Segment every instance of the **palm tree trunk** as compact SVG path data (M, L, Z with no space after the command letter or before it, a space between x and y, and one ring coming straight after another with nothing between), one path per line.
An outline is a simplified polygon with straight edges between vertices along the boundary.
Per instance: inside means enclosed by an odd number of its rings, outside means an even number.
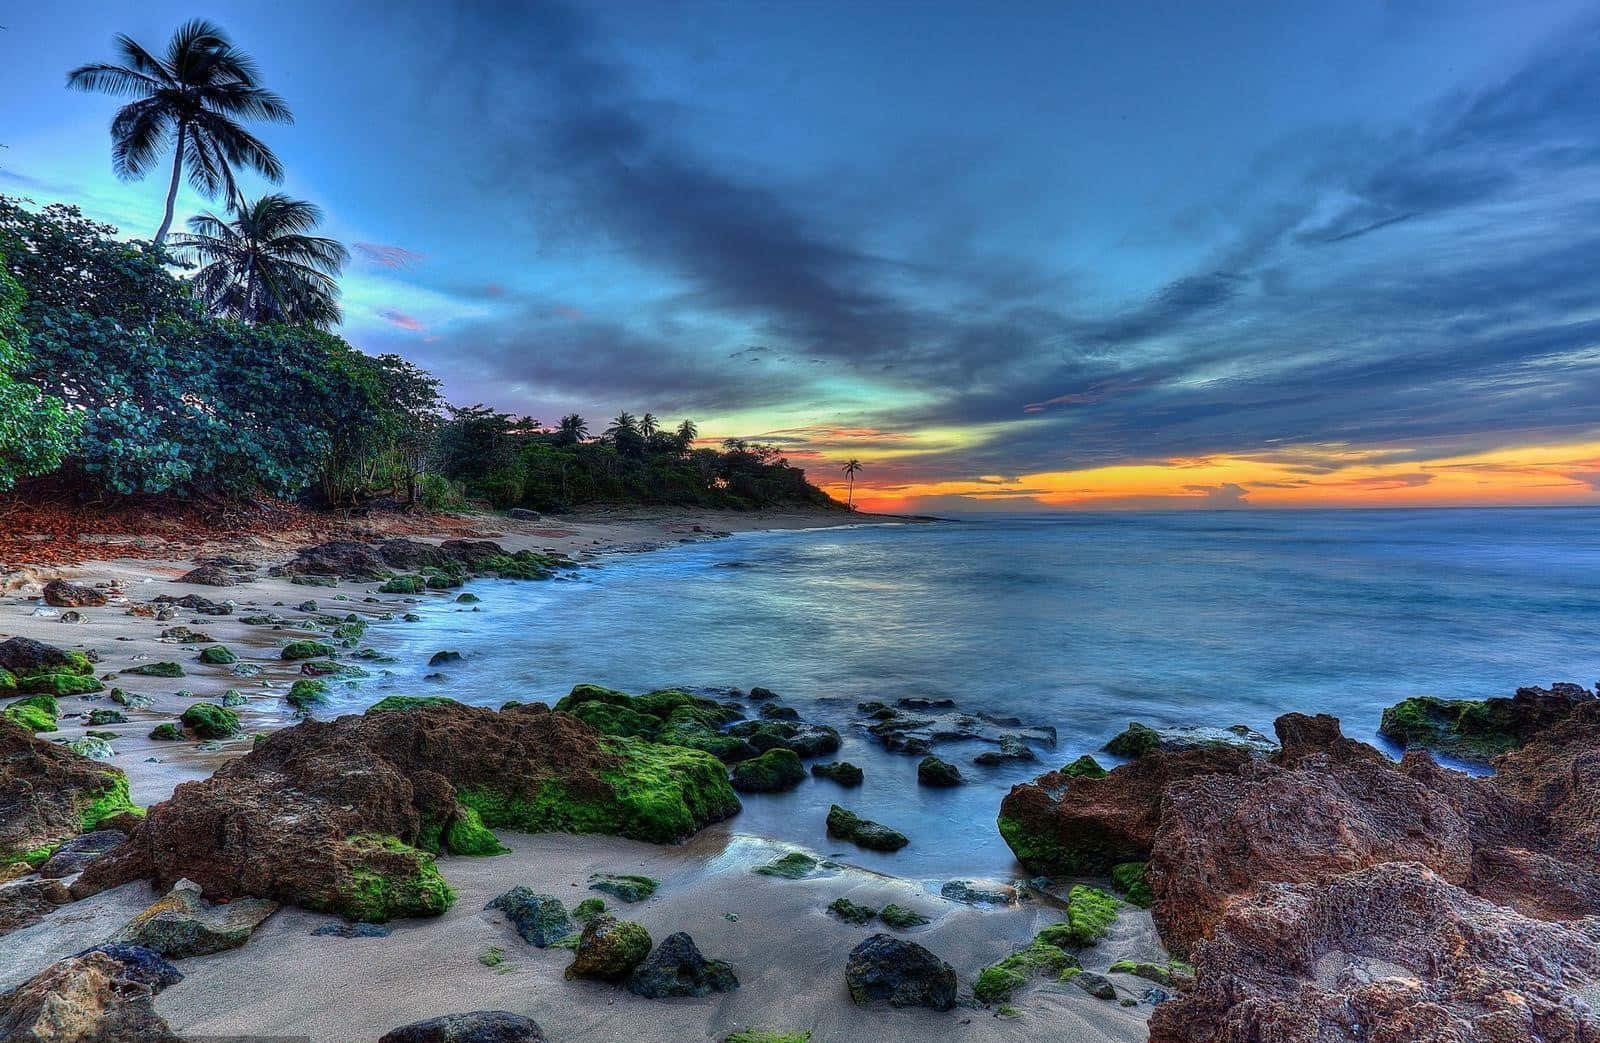
M847 502L847 509L853 510L853 474L849 476Z
M186 124L180 122L178 128L172 174L166 200L164 217L154 239L155 245L162 245L173 222L176 197L181 175L183 155L187 130Z

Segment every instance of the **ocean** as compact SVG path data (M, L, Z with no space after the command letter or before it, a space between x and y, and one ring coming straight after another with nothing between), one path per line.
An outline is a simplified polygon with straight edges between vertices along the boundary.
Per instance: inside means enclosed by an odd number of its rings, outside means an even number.
M1600 509L1482 509L1071 514L748 534L621 557L550 583L475 581L478 606L428 602L422 623L379 623L368 637L400 661L329 708L352 711L386 694L440 694L493 707L508 699L554 701L580 681L637 692L667 686L770 688L808 720L835 725L845 737L840 756L865 768L866 785L852 791L812 778L790 794L748 797L732 828L834 853L821 821L833 801L904 831L913 842L898 854L847 851L856 863L909 877L1014 876L1019 870L994 828L996 809L1008 787L1098 748L1127 723L1248 725L1270 734L1273 718L1286 711L1334 713L1350 735L1374 742L1381 708L1413 693L1468 698L1511 694L1517 686L1569 679L1593 687L1600 676ZM935 750L960 767L968 784L944 791L916 785L916 757L884 752L861 729L856 703L908 696L954 699L960 708L1055 727L1056 748L1037 747L1040 762L981 767L970 762L983 743L945 743ZM463 662L440 668L446 680L428 680L427 657L442 648L462 652Z

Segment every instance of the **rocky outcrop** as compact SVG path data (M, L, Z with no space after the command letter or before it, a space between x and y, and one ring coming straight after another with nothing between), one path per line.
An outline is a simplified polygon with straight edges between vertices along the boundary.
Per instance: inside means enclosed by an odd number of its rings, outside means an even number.
M738 987L739 982L731 967L721 960L706 960L688 933L677 932L664 939L633 972L629 979L628 990L634 994L654 999L703 996L713 992L726 992Z
M68 608L74 608L105 605L107 601L106 594L94 588L69 582L61 579L53 579L43 587L43 598L47 605Z
M1584 998L1600 979L1600 924L1592 919L1552 924L1475 897L1416 862L1389 862L1320 883L1263 888L1252 902L1232 907L1197 953L1195 983L1188 992L1156 1008L1150 1023L1151 1043L1325 1043L1360 1040L1369 1043L1493 1043L1516 1040L1583 1040L1600 1034L1600 1018Z
M180 880L168 894L142 911L113 935L110 942L136 945L171 959L179 959L224 951L242 946L260 924L278 909L277 903L260 899L239 899L222 906L203 900L199 886L188 880Z
M846 965L846 983L853 1002L859 1004L883 1000L893 1007L925 1006L940 1011L948 1011L954 1006L956 993L956 974L951 966L923 946L883 933L876 933L851 950Z
M998 821L999 831L1024 867L1034 874L1055 875L1106 873L1119 864L1148 858L1169 788L1196 778L1237 771L1253 760L1250 751L1241 747L1222 745L1172 752L1156 749L1102 777L1056 771L1014 787L1002 801Z
M79 896L141 877L166 887L187 876L216 901L251 895L370 921L443 912L453 897L433 864L433 853L494 854L502 850L487 826L519 830L607 833L656 842L673 842L740 809L720 762L694 751L601 735L583 722L534 703L497 712L446 701L322 722L309 720L270 735L208 779L179 785L171 799L154 807L126 844L91 864L73 886Z
M492 574L510 578L536 579L549 575L554 568L567 562L563 558L538 554L528 551L510 552L495 542L479 540L446 540L437 545L402 539L391 539L372 544L346 540L329 542L300 549L295 558L272 571L292 576L335 577L364 581L384 579L397 571L423 571L429 580L453 577L456 586L469 575ZM428 582L426 586L438 588L449 584L443 582Z
M1424 748L1459 760L1485 762L1520 746L1570 715L1577 707L1596 701L1596 693L1570 682L1558 682L1549 687L1522 687L1510 698L1498 697L1481 700L1450 700L1429 696L1411 697L1384 710L1379 729L1381 735L1407 748Z
M183 975L159 955L135 946L105 945L59 961L0 998L0 1039L15 1043L182 1043L154 1009L153 998L160 990L181 980Z
M476 1011L435 1018L394 1029L380 1038L379 1043L544 1043L545 1037L537 1023L527 1017L504 1011Z
M36 738L28 729L0 717L0 867L26 855L42 860L57 843L121 814L137 810L129 800L126 777L119 769L73 752L63 746Z

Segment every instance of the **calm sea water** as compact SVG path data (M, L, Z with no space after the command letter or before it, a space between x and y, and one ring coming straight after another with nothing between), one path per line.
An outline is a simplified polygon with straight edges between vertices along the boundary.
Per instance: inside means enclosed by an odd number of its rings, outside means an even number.
M488 706L515 699L554 701L581 680L636 691L671 685L769 687L811 719L836 725L846 736L841 756L865 767L868 783L855 791L810 778L792 795L747 798L736 828L832 852L821 819L833 800L905 831L914 842L896 856L849 852L854 861L906 876L1008 875L1017 870L993 825L999 799L1012 784L1095 749L1132 719L1155 723L1247 724L1268 732L1275 715L1291 710L1332 712L1343 719L1347 733L1374 742L1380 708L1411 693L1472 697L1511 693L1517 685L1600 678L1600 510L1523 510L1260 512L1084 515L750 534L610 560L571 579L547 583L478 582L479 612L440 600L418 624L384 624L369 633L402 663L348 697L351 710L391 692L437 693ZM1037 764L982 768L969 763L981 745L952 745L938 751L961 766L971 784L944 792L916 786L914 758L884 753L850 725L856 700L948 696L964 707L1056 726L1060 744ZM425 680L427 656L446 647L464 654L443 682Z

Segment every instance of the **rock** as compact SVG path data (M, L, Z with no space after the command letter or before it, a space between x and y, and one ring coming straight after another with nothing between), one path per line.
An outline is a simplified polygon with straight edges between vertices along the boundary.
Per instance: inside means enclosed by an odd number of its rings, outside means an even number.
M235 712L213 703L197 702L187 707L179 718L183 725L201 739L218 739L227 738L239 732L239 718Z
M612 981L619 981L627 977L648 955L652 946L648 932L639 924L629 921L619 921L610 915L600 915L591 920L580 934L573 963L566 970L566 978L589 978Z
M380 1038L379 1043L543 1043L545 1037L537 1023L526 1017L505 1011L477 1011L439 1017L394 1029Z
M955 1004L956 974L951 966L921 945L878 932L851 949L846 966L846 982L853 1002L860 1004L882 999L895 1007L925 1006L940 1011L949 1011Z
M183 608L204 615L220 616L232 614L234 607L230 602L219 603L198 595L192 594L177 598L167 595L155 597L154 602L176 608Z
M1332 1040L1416 1041L1583 1040L1600 1033L1600 1018L1583 998L1600 978L1600 923L1592 919L1560 923L1541 922L1471 895L1417 863L1390 862L1318 883L1263 889L1252 902L1233 906L1201 949L1194 987L1155 1008L1150 1021L1151 1043L1248 1043L1269 1039L1286 1043L1321 1043Z
M186 672L179 663L168 661L157 661L121 670L123 674L138 676L165 678L169 679L186 676Z
M181 725L176 722L164 722L153 727L147 738L158 741L182 741L187 738Z
M542 518L539 512L525 508L517 507L513 507L507 512L509 518L519 520L537 521Z
M115 750L106 739L92 734L68 741L59 739L53 740L74 752L93 760L104 762L109 762L115 758Z
M36 923L59 907L72 901L68 888L57 880L32 878L0 885L0 936Z
M878 913L877 909L859 904L841 896L826 907L828 912L844 922L856 925L863 925L877 918Z
M57 607L70 608L105 605L108 599L104 593L91 587L72 583L59 579L53 579L43 587L43 598L46 604Z
M774 748L752 759L735 764L732 770L732 785L737 791L751 793L779 792L792 789L805 779L806 772L798 756L788 748Z
M1278 748L1270 739L1243 725L1218 728L1203 726L1177 726L1158 729L1133 721L1126 730L1107 742L1103 748L1108 752L1118 756L1137 758L1153 750L1168 752L1235 747L1259 756L1268 756Z
M289 575L342 577L354 580L375 580L384 578L391 570L389 562L372 546L355 541L332 541L300 549L293 560L280 567L282 572Z
M21 678L29 675L62 672L81 674L91 673L93 668L82 652L68 652L43 642L27 638L14 637L0 643L0 669Z
M263 921L278 909L277 902L248 898L235 900L225 905L216 905L202 899L200 886L188 880L179 880L168 894L141 912L113 935L110 941L140 946L173 960L229 950L243 945Z
M12 1043L182 1043L152 1006L155 994L184 977L172 965L154 953L132 946L107 944L53 964L0 999L0 1038Z
M428 666L437 666L449 663L458 662L463 658L459 652L451 650L445 650L434 653L429 659Z
M518 886L490 901L484 908L502 910L523 940L539 948L543 948L570 935L574 929L562 902L552 895L535 893L525 886Z
M320 925L310 933L315 936L331 936L345 938L380 938L389 936L393 929L387 925L357 922L339 922Z
M181 576L176 582L221 587L235 586L249 579L234 570L213 564L206 564L193 569Z
M280 658L286 661L294 661L309 660L329 657L336 654L336 649L330 644L313 640L304 639L290 642L280 650Z
M950 900L970 905L998 905L1005 906L1017 904L1019 897L1016 889L1008 885L965 879L945 881L941 888L941 896Z
M1169 786L1195 778L1236 771L1253 759L1243 748L1228 746L1175 752L1153 751L1100 777L1049 772L1031 783L1015 785L1001 803L997 827L1019 861L1030 873L1051 876L1109 872L1114 865L1148 858Z
M888 751L921 757L930 753L935 743L953 741L982 741L1000 746L999 759L1034 759L1029 743L1052 747L1057 744L1054 727L1026 725L1016 718L980 713L958 712L950 700L925 700L912 697L893 707L879 701L868 701L857 704L857 711L863 716L862 727ZM903 711L925 706L926 712L910 714ZM998 763L992 758L981 763Z
M237 689L229 689L225 691L220 705L226 708L235 708L249 703L249 698Z
M75 610L69 610L61 613L59 619L61 623L76 624L81 623L85 621L85 617L79 612Z
M727 992L738 987L739 982L731 967L726 962L705 959L688 933L678 932L666 937L633 972L628 982L629 992L652 999L687 996L696 997L715 992Z
M456 603L463 604L478 604L482 599L475 594L468 592L463 592L455 598Z
M973 763L982 766L993 766L1011 762L1033 762L1038 760L1037 755L1020 737L1005 736L999 739L999 749L982 752L973 758Z
M90 711L85 722L92 727L101 727L111 724L127 723L127 718L122 712L105 708L97 708Z
M647 876L626 874L596 874L590 877L589 888L609 895L630 904L646 900L653 895L659 886L659 881Z
M702 753L599 734L579 720L534 703L499 712L447 701L398 712L349 715L327 722L308 720L258 739L248 753L203 780L179 784L171 798L153 807L125 846L91 864L74 884L75 894L87 894L134 879L150 878L166 888L182 876L195 881L216 901L251 895L370 921L441 913L453 896L434 865L433 853L486 854L501 850L490 829L603 832L660 843L677 841L740 808L721 763Z
M909 841L905 835L887 826L862 818L837 805L831 805L826 820L828 836L849 840L861 847L872 850L892 852L904 847Z
M753 872L762 875L794 880L801 879L814 875L821 864L816 858L803 852L794 851L779 857L765 865L755 868Z
M92 860L116 847L126 839L125 834L115 829L98 829L69 839L63 842L39 868L39 876L48 879L58 879L78 873Z
M1169 968L1163 965L1140 961L1120 960L1111 964L1108 972L1130 974L1156 983L1170 988L1175 985L1175 979Z
M210 665L230 665L238 661L237 655L223 645L213 645L202 650L198 657L200 662Z
M842 762L812 764L810 770L815 777L829 779L845 787L853 787L861 785L864 780L864 774L861 768L849 762Z
M1537 687L1520 687L1512 698L1491 698L1484 700L1449 700L1428 696L1410 698L1384 709L1378 733L1408 748L1425 748L1463 761L1484 762L1518 747L1542 731L1567 718L1577 706L1596 700L1596 694L1576 684L1560 681L1548 689Z
M27 853L50 847L123 812L135 810L129 799L126 777L119 769L81 756L61 746L36 738L29 730L0 717L0 865L5 865Z
M938 788L946 788L960 785L963 779L956 766L931 754L918 763L918 781L920 785Z
M1114 985L1109 978L1097 973L1086 971L1081 971L1070 979L1074 983L1092 996L1100 999L1111 1000L1116 998L1116 991Z

